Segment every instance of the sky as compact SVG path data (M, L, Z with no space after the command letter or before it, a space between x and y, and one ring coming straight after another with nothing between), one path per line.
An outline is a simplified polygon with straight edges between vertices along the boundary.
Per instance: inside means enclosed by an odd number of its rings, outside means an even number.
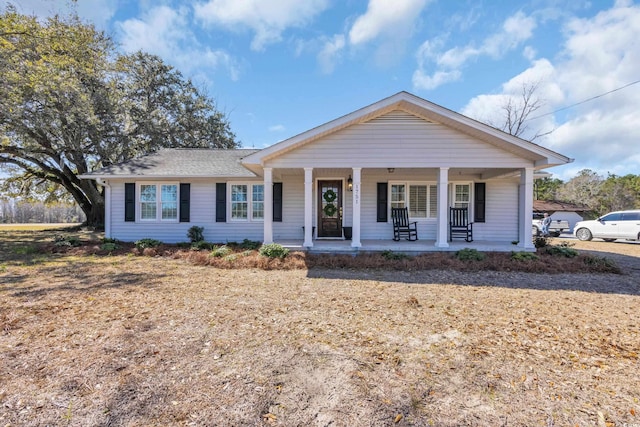
M640 3L629 0L295 0L142 0L138 1L118 0L0 0L15 5L19 12L42 17L73 12L113 37L123 53L141 50L160 56L215 100L219 110L227 114L238 140L247 148L264 148L404 90L457 112L498 127L505 123L503 108L510 97L520 101L523 88L534 86L540 108L530 115L524 136L538 144L574 159L572 164L547 170L565 182L585 168L603 175L640 174Z

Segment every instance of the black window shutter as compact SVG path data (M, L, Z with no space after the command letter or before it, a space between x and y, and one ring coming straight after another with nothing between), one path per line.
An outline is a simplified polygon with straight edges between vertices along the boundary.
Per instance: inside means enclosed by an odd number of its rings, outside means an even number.
M180 183L180 222L190 222L190 183Z
M226 183L216 183L216 222L226 222L226 187L227 189Z
M135 188L135 183L125 183L125 222L135 222L135 207L136 203Z
M283 183L273 183L273 222L282 222L283 198Z
M474 188L474 198L475 196L474 205L474 222L483 223L485 222L486 194L486 183L475 183Z
M388 217L387 215L388 211L387 203L388 193L388 184L385 182L381 183L377 183L377 222L388 222Z

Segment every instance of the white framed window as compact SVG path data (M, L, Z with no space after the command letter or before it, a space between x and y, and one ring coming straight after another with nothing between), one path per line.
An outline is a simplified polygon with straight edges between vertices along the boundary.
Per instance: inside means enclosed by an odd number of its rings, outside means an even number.
M437 187L435 183L412 182L406 182L404 183L390 183L390 207L397 208L407 207L409 212L409 217L413 219L433 219L437 217Z
M463 184L453 184L453 195L452 199L453 203L453 207L458 208L465 208L469 209L471 200L471 185L467 183Z
M230 213L230 219L233 221L260 221L264 219L264 184L236 183L229 183Z
M179 185L176 183L138 183L138 192L139 220L152 222L155 221L178 222L178 197Z

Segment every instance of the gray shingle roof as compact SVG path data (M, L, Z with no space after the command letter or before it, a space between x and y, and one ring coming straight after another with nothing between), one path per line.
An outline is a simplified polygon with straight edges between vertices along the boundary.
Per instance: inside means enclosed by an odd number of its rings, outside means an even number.
M259 151L255 149L163 149L155 153L150 154L118 164L112 165L84 175L84 177L256 177L254 173L241 165L240 161L244 157Z

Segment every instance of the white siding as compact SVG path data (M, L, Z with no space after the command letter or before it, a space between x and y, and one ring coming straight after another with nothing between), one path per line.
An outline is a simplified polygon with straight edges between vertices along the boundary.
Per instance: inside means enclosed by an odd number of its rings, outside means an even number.
M212 242L239 242L244 239L263 240L263 222L233 222L219 223L215 221L215 194L216 186L214 181L191 182L191 223L164 223L124 222L124 182L112 182L112 237L124 241L133 241L145 238L152 238L171 243L187 241L187 230L195 225L204 227L205 240ZM518 239L518 182L511 180L487 181L486 223L474 223L474 240L509 242ZM392 238L392 227L390 219L385 223L377 223L377 183L393 181L422 181L435 182L435 174L432 169L421 172L404 172L396 170L394 174L364 169L362 175L361 236L362 240L388 240ZM275 180L283 183L283 222L274 222L273 227L274 240L302 239L304 219L304 175L294 175ZM436 219L424 219L418 221L418 235L421 240L436 240ZM344 188L344 226L352 226L352 192ZM335 173L323 177L322 171L316 171L313 179L335 178ZM313 225L316 225L316 187L314 183Z
M216 182L199 180L195 182L191 180L190 199L190 222L186 223L168 222L124 222L124 181L111 182L112 194L111 213L112 229L112 237L124 241L134 241L144 238L154 238L167 243L188 242L187 231L192 226L204 226L204 236L206 241L220 243L236 241L241 241L246 238L253 240L263 240L263 225L262 221L248 222L233 222L219 223L215 221L215 204Z
M292 150L268 161L269 167L365 167L471 167L531 167L531 162L514 154L440 124L429 122L407 113L396 111L365 123L351 126L321 139Z
M474 240L504 242L512 242L518 240L518 190L519 182L512 180L495 180L486 182L486 209L485 213L486 219L486 223L475 223L473 226Z

